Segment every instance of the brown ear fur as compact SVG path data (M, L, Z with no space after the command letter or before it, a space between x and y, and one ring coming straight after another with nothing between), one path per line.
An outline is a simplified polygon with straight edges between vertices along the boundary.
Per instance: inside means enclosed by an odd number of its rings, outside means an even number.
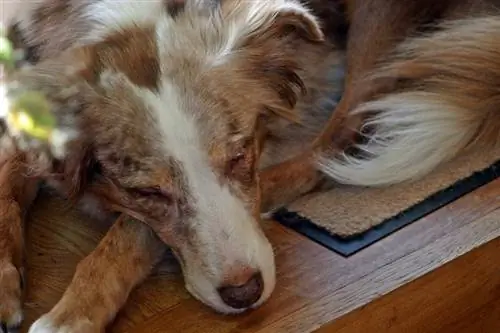
M284 34L294 31L302 37L307 39L313 42L322 42L325 38L318 21L313 15L307 12L301 12L293 10L287 10L279 13L275 19L274 25L277 30Z
M302 11L293 8L283 10L277 14L272 24L252 35L244 46L248 52L248 69L252 76L256 76L261 82L266 82L269 88L277 93L278 99L271 101L263 101L265 104L263 109L270 114L295 122L299 122L299 116L296 112L295 107L301 97L307 94L307 88L310 84L310 78L304 76L307 67L314 66L320 67L319 63L323 63L335 47L327 42L316 18L306 10Z

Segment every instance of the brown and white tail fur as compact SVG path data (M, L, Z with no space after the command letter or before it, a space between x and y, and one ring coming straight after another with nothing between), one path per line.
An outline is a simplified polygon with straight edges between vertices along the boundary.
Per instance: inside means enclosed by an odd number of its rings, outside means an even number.
M465 149L472 146L482 145L487 149L499 141L500 125L500 96L498 88L500 79L500 15L457 20L442 24L436 31L408 39L399 45L394 53L375 69L368 79L374 87L379 82L397 81L396 88L387 93L382 92L375 98L354 108L350 115L361 116L365 120L360 131L366 134L362 142L356 145L356 154L341 153L333 157L320 158L320 168L328 175L341 183L366 186L383 186L419 178L431 171L438 165L454 157Z

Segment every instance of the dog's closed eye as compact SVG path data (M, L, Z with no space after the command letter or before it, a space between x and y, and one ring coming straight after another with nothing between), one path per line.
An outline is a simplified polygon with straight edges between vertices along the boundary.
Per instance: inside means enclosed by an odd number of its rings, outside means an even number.
M172 199L170 194L159 186L151 186L153 187L135 188L131 190L135 195L148 197L153 198L161 199L165 200L166 198L169 202Z
M136 193L143 195L161 195L161 190L159 186L154 186L156 187L138 188L136 188L134 189Z

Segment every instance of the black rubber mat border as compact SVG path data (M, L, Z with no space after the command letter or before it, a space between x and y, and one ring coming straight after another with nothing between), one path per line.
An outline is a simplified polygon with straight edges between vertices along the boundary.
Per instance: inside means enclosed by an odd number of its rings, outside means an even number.
M281 208L273 214L273 218L283 225L305 236L315 242L345 257L349 257L401 229L446 205L454 201L480 187L494 180L500 176L500 161L498 161L486 169L477 172L430 196L421 202L414 205L403 211L397 215L384 221L380 224L356 236L345 238L333 235L326 230L316 225L308 219L294 212L290 211L285 208Z

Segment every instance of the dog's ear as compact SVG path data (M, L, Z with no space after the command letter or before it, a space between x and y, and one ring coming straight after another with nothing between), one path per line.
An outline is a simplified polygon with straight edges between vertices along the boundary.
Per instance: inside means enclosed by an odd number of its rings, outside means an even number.
M261 98L263 104L261 108L267 116L275 115L297 123L298 117L294 111L295 106L299 99L306 91L302 76L304 59L316 51L317 44L322 45L325 38L318 21L308 8L296 0L255 1L241 0L221 0L220 8L226 36L230 36L229 41L234 49L241 49L240 57L245 59L243 67L247 69L249 77L258 78L259 82L265 85L269 92L275 92L275 97L267 98Z
M239 36L267 34L271 32L274 34L285 35L294 32L312 42L320 42L324 40L324 36L319 21L310 11L307 7L297 0L259 1L237 0L221 0L222 13L226 20L234 20L234 31Z
M318 20L314 15L312 15L308 9L302 5L294 1L286 1L281 7L277 8L277 12L274 21L274 27L284 34L286 34L292 31L297 33L307 39L314 42L322 42L325 38Z

